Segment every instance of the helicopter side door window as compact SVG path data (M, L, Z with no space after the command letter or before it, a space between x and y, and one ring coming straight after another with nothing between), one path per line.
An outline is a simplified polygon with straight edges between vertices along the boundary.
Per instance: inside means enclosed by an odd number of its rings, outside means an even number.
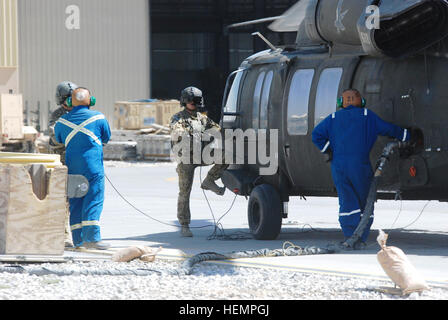
M292 79L289 92L288 101L288 121L287 126L289 135L307 135L308 133L309 100L314 76L315 72L314 69L305 69L296 71Z
M260 105L262 92L263 84L266 72L263 72L258 75L254 93L253 106L252 123L252 127L255 129L259 129L259 125Z
M264 71L260 73L257 79L254 94L253 104L252 127L255 129L268 129L268 110L270 93L274 74L273 71L267 73Z
M224 112L227 113L236 113L237 109L240 85L243 75L244 72L238 72L236 75L229 93L225 107ZM233 116L224 116L223 121L227 123L232 123L236 121L237 117L232 115Z
M338 92L343 72L343 68L326 68L321 74L317 90L315 105L315 127L321 122L328 116L336 111Z

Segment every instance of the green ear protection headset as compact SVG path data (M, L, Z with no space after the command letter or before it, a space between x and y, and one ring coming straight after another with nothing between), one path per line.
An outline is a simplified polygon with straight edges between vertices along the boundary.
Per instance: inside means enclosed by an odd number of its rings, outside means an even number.
M96 98L93 96L92 95L90 99L90 103L89 107L92 107L96 105ZM70 97L66 100L66 104L70 109L73 105L72 104L72 98Z
M90 103L89 107L92 107L96 105L96 98L93 96L91 96L90 99ZM73 105L72 101L72 97L68 97L70 98L67 98L66 103L67 107L71 108ZM85 88L81 88L81 89L85 89L90 92L89 90Z
M343 108L344 104L344 99L343 97L339 97L337 100L337 107L339 108ZM362 99L362 103L361 107L364 108L366 107L367 103L367 102L363 97Z

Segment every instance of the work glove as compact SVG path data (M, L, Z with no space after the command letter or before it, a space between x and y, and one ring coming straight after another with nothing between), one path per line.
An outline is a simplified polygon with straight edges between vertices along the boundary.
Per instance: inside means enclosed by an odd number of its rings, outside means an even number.
M400 150L400 157L405 159L410 157L415 154L416 150L419 147L423 146L424 142L422 137L421 134L419 135L417 130L412 128L408 128L408 133L409 131L410 137L409 144L405 147L401 149Z

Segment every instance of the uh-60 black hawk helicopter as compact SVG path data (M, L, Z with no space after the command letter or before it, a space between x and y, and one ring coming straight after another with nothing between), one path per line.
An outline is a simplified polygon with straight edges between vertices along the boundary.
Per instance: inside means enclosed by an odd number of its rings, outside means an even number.
M262 176L258 172L262 165L232 165L222 179L225 187L241 196L249 197L248 215L250 230L256 239L272 240L280 234L283 218L287 218L289 198L293 196L337 197L337 193L332 180L330 164L325 162L322 155L312 142L311 135L314 128L329 115L337 111L337 99L346 88L357 88L367 101L367 107L385 120L412 131L413 145L392 154L378 184L377 199L396 199L398 194L403 200L431 200L448 201L448 38L448 2L444 0L301 0L282 16L273 18L270 28L275 31L298 31L295 45L276 48L259 34L271 48L246 59L238 70L230 75L224 96L222 126L228 129L277 129L279 134L279 149L269 151L278 154L278 170L274 175ZM371 161L374 166L390 138L380 138L373 151ZM249 22L240 25L269 21L265 20Z

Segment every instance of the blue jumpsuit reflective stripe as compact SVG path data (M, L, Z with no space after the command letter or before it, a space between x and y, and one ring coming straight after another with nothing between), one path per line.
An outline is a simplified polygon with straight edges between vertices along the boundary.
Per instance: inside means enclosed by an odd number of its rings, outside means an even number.
M350 106L331 115L318 125L313 132L312 137L314 144L324 153L333 151L332 170L333 180L338 193L340 209L339 214L339 219L345 238L351 237L358 226L364 210L373 176L373 171L370 161L370 153L379 136L387 136L395 138L401 141L409 141L410 136L407 130L384 121L370 110ZM374 218L372 215L369 227L363 236L362 241L367 241Z
M82 175L88 179L90 186L88 193L84 198L78 199L70 199L70 222L74 244L75 246L79 246L86 242L96 242L101 241L101 237L99 221L103 208L105 182L104 177L103 154L103 144L106 144L110 139L111 134L109 125L103 114L98 112L89 110L87 106L76 107L69 113L60 118L55 127L55 135L58 142L66 144L66 163L68 168L69 174L75 174Z

